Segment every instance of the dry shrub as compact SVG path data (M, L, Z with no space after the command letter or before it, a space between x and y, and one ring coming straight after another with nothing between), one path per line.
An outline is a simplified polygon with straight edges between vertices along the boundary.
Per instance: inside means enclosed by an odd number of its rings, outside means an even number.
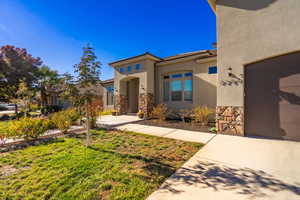
M193 109L193 111L194 119L195 123L201 123L203 125L208 125L210 116L214 113L214 110L210 109L206 106L198 106Z
M42 135L49 129L50 125L50 121L46 119L40 118L33 118L25 117L18 120L10 121L7 127L7 133L9 137L16 138L23 138L26 140L31 139L35 139Z
M161 104L157 105L157 106L153 108L152 115L152 117L159 119L160 122L165 121L167 114L167 106L164 104Z
M66 111L63 111L55 113L50 116L51 121L57 129L58 128L63 134L67 133L69 128L71 127L72 123L72 119L67 115Z

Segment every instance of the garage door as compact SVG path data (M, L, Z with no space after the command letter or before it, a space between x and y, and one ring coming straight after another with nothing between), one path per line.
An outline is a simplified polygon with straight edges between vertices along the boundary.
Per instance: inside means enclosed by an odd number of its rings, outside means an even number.
M245 67L245 133L249 136L257 136L280 139L293 140L300 141L300 52L278 57L251 64Z

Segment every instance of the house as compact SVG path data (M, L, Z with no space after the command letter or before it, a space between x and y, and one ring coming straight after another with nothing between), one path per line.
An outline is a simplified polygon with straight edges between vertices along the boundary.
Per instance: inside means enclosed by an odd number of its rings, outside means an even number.
M108 109L114 107L118 114L135 113L142 110L147 116L152 110L154 105L162 103L166 104L170 110L178 111L181 109L190 109L198 105L206 105L211 108L215 109L216 105L216 87L217 81L216 50L204 50L177 55L164 58L159 57L147 52L143 54L109 63L114 69L115 78L101 83L105 89L103 94L104 102L104 107Z
M293 0L208 0L217 17L217 45L218 57L217 64L219 72L218 76L217 93L217 127L219 133L226 133L244 136L253 136L292 140L300 140L300 36L300 19L299 15L300 11L300 0Z

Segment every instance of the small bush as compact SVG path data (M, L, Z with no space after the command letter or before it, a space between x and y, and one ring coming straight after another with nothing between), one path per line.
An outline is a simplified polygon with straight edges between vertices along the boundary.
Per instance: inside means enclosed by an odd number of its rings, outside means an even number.
M36 111L40 110L40 106L37 104L30 104L30 106L29 106L31 111Z
M63 111L55 113L50 116L51 121L57 129L58 128L61 132L66 133L67 133L68 129L70 128L72 124L72 120L70 116L68 115L66 111Z
M197 123L201 123L203 125L208 125L209 121L209 119L210 115L214 113L215 112L211 109L210 109L206 106L198 106L193 109L194 121Z
M141 109L137 114L137 116L141 119L145 118L144 117L144 113Z
M64 111L59 112L62 113L69 117L73 125L74 124L75 124L78 119L80 118L80 113L74 108L69 109Z
M167 108L165 104L161 104L157 105L157 106L153 108L152 115L152 117L159 119L159 121L164 121L166 120L167 112Z
M1 123L0 124L0 139L1 143L0 144L5 142L5 139L9 138L9 133L8 135L7 129L8 123L3 122Z
M211 132L214 133L218 132L217 131L216 127L212 127L208 130Z
M49 120L41 118L33 118L25 117L18 120L16 120L8 122L7 131L7 133L9 137L18 138L23 138L26 140L31 139L35 139L46 132L49 128L50 126Z

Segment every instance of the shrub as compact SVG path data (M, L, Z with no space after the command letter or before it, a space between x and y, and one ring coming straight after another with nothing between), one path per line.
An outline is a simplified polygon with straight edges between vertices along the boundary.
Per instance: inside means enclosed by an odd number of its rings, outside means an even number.
M74 108L69 109L64 111L59 112L69 117L73 125L74 124L75 124L78 119L80 118L80 113Z
M216 127L212 127L208 130L211 132L216 133L217 131Z
M16 120L8 122L7 130L7 134L11 137L16 138L23 138L26 140L31 139L35 139L46 132L49 128L50 126L49 120L41 118L33 118L25 117L18 120Z
M157 106L153 108L152 115L152 117L159 119L159 121L164 121L166 119L167 113L167 108L165 104L161 104L157 105Z
M141 109L137 114L137 116L141 119L145 118L144 117L144 113Z
M64 111L59 112L55 113L50 116L51 121L54 125L57 128L63 133L67 133L68 130L72 124L72 120L68 114L65 114L68 112Z
M3 122L1 123L0 121L0 144L3 143L5 143L5 139L9 138L9 135L7 131L7 127L8 123Z
M30 104L30 106L29 106L31 111L36 111L40 110L40 106L37 104L32 104L34 103Z
M210 115L214 113L215 112L211 109L210 109L206 106L198 106L193 109L194 121L197 123L201 123L203 125L208 125L209 121L209 119Z

